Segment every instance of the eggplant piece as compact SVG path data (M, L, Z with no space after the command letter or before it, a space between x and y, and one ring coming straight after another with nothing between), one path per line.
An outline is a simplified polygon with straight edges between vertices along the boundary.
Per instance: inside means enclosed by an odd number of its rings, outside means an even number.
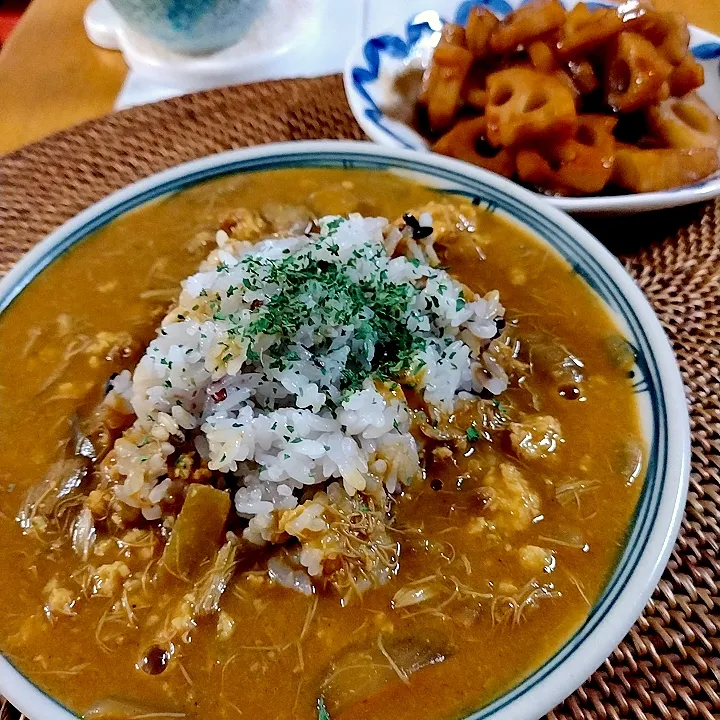
M112 698L108 698L97 702L82 715L84 720L94 719L99 720L136 720L140 718L152 718L156 720L168 720L187 717L185 713L174 710L167 710L150 707L130 701Z
M583 383L584 378L583 371L584 365L580 359L560 344L550 342L533 345L530 349L530 355L533 368L555 380L558 385Z
M195 616L199 618L209 616L219 612L221 599L235 572L238 568L249 569L265 551L263 547L250 542L228 531L227 541L218 551L212 566L202 580L197 583L196 590Z
M246 569L255 563L265 549L239 537L232 532L228 532L226 541L217 552L211 564L200 578L196 580L190 592L183 594L181 600L170 606L163 631L156 636L154 643L150 646L150 650L163 659L163 663L149 662L147 653L138 661L138 667L151 674L162 672L172 660L172 651L163 656L158 655L165 648L171 647L179 636L185 643L190 642L190 634L203 621L216 620L221 611L221 600L239 566ZM159 576L160 581L171 583L176 582L174 576L167 574ZM191 558L195 559L196 555L194 551ZM168 634L167 628L172 628Z
M79 496L84 495L91 489L95 467L106 455L114 440L113 433L102 420L103 408L97 408L88 420L82 423L75 415L71 420L70 435L60 449L59 458L51 467L41 482L30 489L18 513L17 519L24 531L29 531L33 526L34 518L39 517L47 521L53 518L57 520L70 508L78 509L81 505ZM77 502L72 501L77 496Z
M17 515L17 519L22 529L27 532L36 526L34 522L36 518L41 518L46 521L61 514L62 508L71 503L72 496L79 495L85 484L89 474L90 464L86 458L76 457L59 460L53 464L41 482L30 489Z
M582 395L582 388L585 378L585 370L584 363L566 347L551 335L540 331L534 331L519 336L521 358L530 365L530 380L534 375L543 377L551 381L556 387L560 395L567 399L575 399Z
M332 661L321 684L320 694L331 717L344 712L357 703L379 693L395 683L409 683L412 675L431 665L441 663L453 655L453 649L447 634L435 628L426 626L414 632L382 633L365 645L354 645L344 649Z

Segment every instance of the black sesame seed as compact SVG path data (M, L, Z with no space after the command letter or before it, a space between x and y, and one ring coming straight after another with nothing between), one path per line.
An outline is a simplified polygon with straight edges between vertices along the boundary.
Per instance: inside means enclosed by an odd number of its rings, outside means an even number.
M409 213L405 213L402 217L407 226L408 226L415 230L420 228L420 223L416 217Z
M506 322L504 318L498 318L494 321L496 328L496 332L493 339L498 338L502 333L506 326Z
M433 228L428 226L422 226L413 230L413 239L420 240L430 236L433 232Z
M118 377L118 373L112 373L106 382L105 387L105 394L109 393L113 386L113 382L116 377Z
M443 485L442 481L438 479L435 479L431 481L430 486L433 491L438 491L442 489Z
M421 226L419 220L409 213L405 213L402 217L407 226L412 229L412 238L415 240L423 239L429 236L433 233L433 227Z

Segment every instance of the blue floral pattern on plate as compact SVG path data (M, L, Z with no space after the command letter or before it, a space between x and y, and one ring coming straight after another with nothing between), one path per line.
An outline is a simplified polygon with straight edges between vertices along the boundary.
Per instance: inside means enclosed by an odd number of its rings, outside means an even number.
M711 60L720 58L720 42L709 42L694 46L692 49L693 54L697 59L704 60Z

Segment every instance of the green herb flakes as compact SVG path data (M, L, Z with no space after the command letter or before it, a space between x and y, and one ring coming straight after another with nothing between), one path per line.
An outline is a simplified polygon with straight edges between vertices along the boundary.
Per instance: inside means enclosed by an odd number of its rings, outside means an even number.
M317 720L331 720L330 716L328 712L323 698L319 697L317 704L318 716Z
M480 438L480 434L474 426L470 426L466 431L466 437L469 442L477 442Z

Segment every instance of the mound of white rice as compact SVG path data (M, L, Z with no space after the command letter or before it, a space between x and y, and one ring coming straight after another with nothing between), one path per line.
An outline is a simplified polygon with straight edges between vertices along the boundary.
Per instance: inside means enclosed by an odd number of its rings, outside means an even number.
M257 244L235 243L222 231L217 234L218 246L198 272L184 281L178 306L166 317L131 378L127 372L115 380L114 390L130 401L138 420L115 445L116 467L122 479L115 491L118 499L141 510L147 519L160 518L162 501L168 488L167 463L180 445L191 440L210 470L228 474L237 486L234 498L237 513L251 520L245 536L258 543L272 539L273 516L296 506L303 489L337 479L350 497L379 479L390 494L419 472L418 448L410 430L411 415L396 385L412 385L428 404L450 414L458 397L485 390L497 395L505 389L508 377L483 351L497 332L496 322L504 313L496 291L481 298L425 259L408 228L401 230L381 218L324 217L317 231L294 237L268 239Z

